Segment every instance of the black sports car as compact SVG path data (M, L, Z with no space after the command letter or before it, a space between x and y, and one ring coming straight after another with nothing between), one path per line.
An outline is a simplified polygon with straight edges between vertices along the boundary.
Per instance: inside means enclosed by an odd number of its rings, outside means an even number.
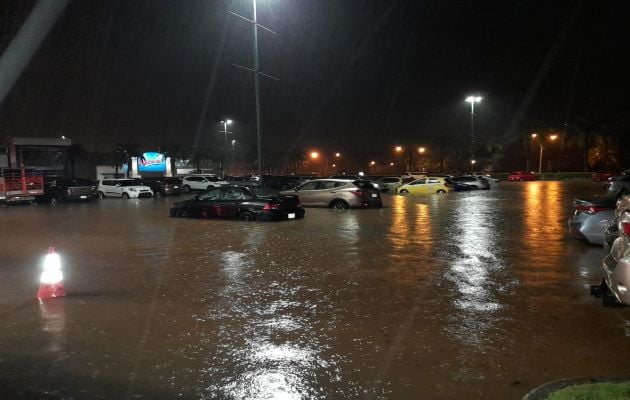
M305 213L300 204L298 196L294 195L278 195L273 191L263 187L227 186L224 186L209 190L186 201L174 203L170 210L170 217L185 218L189 217L196 218L232 218L246 221L259 220L282 220L303 218Z

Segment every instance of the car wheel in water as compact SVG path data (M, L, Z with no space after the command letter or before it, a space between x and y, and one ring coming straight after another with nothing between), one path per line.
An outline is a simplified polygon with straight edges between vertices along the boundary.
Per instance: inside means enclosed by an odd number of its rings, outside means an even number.
M162 197L162 193L159 191L155 191L153 195L154 198L158 198Z
M253 221L255 220L254 215L250 212L241 212L243 213L239 214L238 219L241 221Z
M216 188L215 187L211 185L210 184L207 188L207 190L211 190Z
M399 194L404 196L405 195L409 194L409 191L404 189L402 190L401 191L400 189Z
M187 185L186 184L183 188L184 193L188 193L187 194L191 192L191 187Z
M103 199L106 197L104 193L99 191L98 194L98 198L102 200Z
M122 199L127 200L129 199L129 194L125 193L122 193Z
M437 191L437 194L445 194L446 192L447 191L441 189Z
M347 203L344 201L340 200L336 200L331 204L331 208L336 209L348 209L349 207L348 203Z
M188 212L184 210L179 210L175 212L175 217L180 218L188 218L189 216Z

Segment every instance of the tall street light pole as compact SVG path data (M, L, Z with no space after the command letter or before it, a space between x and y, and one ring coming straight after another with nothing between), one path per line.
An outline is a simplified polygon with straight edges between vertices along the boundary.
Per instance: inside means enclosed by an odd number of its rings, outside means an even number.
M536 140L539 145L539 164L538 173L541 174L542 170L543 150L544 149L542 141L538 138L538 134L534 133L530 136L535 140ZM549 140L554 141L559 137L556 134L549 136Z
M465 101L470 103L471 105L471 123L470 146L470 160L472 161L474 158L474 147L475 143L474 128L474 107L475 103L479 103L482 99L482 97L480 96L468 96L465 100Z
M236 64L232 64L235 66L249 71L254 73L255 98L256 106L256 122L257 142L258 174L262 179L262 167L263 163L262 156L262 143L261 120L260 88L259 81L259 74L275 80L279 79L260 71L259 64L258 41L258 29L259 27L277 36L277 33L259 24L257 20L257 4L256 0L252 0L253 6L253 19L249 19L228 10L229 13L249 22L252 23L254 36L253 53L254 61L253 69Z

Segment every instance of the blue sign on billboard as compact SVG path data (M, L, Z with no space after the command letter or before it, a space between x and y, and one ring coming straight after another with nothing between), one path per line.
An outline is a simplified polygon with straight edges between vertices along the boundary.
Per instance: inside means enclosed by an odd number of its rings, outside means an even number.
M138 158L138 173L147 172L166 173L166 157L162 154L155 152L148 152L143 154L143 158Z

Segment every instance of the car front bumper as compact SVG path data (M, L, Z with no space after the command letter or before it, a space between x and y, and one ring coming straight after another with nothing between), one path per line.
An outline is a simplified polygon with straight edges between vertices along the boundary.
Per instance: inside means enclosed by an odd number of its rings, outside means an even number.
M153 196L152 192L128 192L130 198L152 198Z

